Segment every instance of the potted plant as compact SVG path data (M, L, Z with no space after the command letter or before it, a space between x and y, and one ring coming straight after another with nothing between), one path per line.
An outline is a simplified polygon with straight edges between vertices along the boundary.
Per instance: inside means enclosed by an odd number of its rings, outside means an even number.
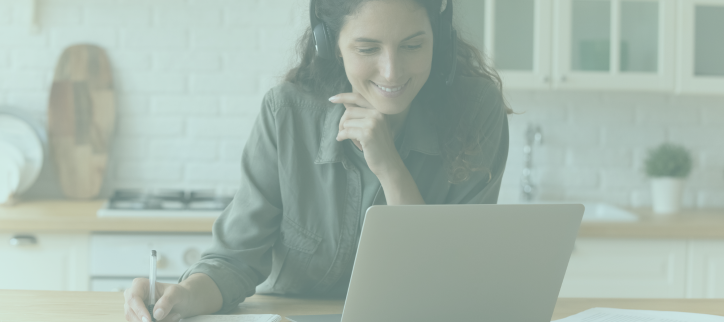
M648 155L645 161L645 166L646 174L651 178L652 200L653 212L656 214L671 214L679 212L681 207L681 203L684 180L690 173L692 166L692 159L688 150L683 147L669 143L665 143L649 151Z

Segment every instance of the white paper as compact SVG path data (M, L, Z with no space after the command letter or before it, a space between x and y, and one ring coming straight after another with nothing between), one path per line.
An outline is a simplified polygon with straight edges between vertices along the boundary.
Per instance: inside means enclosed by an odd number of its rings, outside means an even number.
M242 314L240 315L201 315L189 318L181 319L180 322L281 322L281 316L273 314Z
M711 315L692 313L665 311L636 310L605 308L593 308L563 319L556 320L556 322L724 322L724 317Z

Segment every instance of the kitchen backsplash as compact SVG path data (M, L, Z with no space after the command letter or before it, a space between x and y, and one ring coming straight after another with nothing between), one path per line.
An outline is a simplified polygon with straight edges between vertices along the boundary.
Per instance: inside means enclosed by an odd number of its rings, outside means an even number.
M38 1L37 13L38 31L32 31L29 0L2 0L0 4L0 104L24 108L44 118L54 66L63 48L76 43L94 43L106 49L114 68L118 107L118 117L112 174L115 187L234 188L238 180L241 151L259 109L262 95L278 82L295 57L293 53L297 38L308 23L307 0L66 0ZM686 207L724 207L724 97L689 96L647 93L544 91L506 91L506 99L518 114L510 116L511 147L500 202L513 203L519 200L519 180L523 166L523 134L528 123L540 124L543 134L543 145L535 148L535 178L541 200L606 201L619 205L640 207L650 205L648 182L641 171L646 150L666 140L686 145L694 153L695 167L686 185L684 203Z

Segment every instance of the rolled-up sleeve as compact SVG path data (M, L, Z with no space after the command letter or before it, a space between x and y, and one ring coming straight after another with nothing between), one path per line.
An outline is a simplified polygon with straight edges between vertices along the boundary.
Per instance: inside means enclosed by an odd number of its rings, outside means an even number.
M256 286L264 281L271 272L272 256L272 248L279 234L282 210L277 157L277 133L275 117L276 111L271 90L264 98L261 110L252 129L248 140L242 154L240 187L231 203L214 223L212 246L203 253L201 259L187 270L178 281L183 281L192 274L201 273L208 275L215 283L219 289L223 298L223 305L219 313L226 313L234 309L246 298L254 294Z
M498 89L492 86L488 86L479 94L477 102L477 113L472 119L483 127L482 146L482 154L477 156L477 160L482 167L482 171L472 172L468 180L458 184L452 184L446 198L446 204L493 204L497 203L502 179L508 154L509 144L509 135L507 115L502 95Z

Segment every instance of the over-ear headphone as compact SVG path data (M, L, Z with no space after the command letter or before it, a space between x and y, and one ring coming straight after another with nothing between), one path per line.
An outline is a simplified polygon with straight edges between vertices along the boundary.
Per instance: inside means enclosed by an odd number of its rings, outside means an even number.
M442 55L441 59L443 66L440 75L448 86L452 85L456 71L457 59L457 31L452 27L453 9L452 0L442 0L447 2L444 11L440 13L440 21L437 34L438 38L438 54ZM335 52L329 31L324 22L319 19L316 14L316 0L311 0L310 7L310 18L317 56L324 59L335 59ZM449 47L451 50L444 50Z
M310 14L311 26L313 34L317 56L326 59L333 59L335 55L334 49L332 45L331 37L326 26L323 22L319 20L316 14L316 9L315 0L311 0L310 7Z

